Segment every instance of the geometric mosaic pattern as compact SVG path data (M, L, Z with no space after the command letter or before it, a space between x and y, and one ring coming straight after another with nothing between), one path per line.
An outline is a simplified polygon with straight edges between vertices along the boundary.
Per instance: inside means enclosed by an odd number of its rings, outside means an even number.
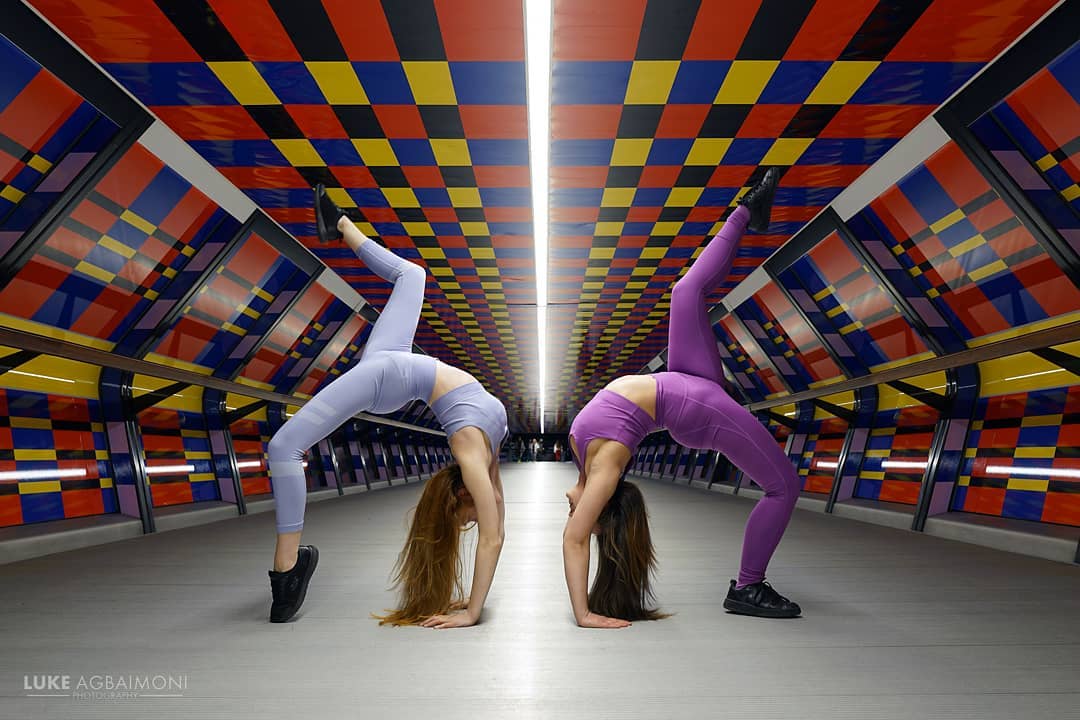
M321 181L340 205L358 208L365 219L360 229L429 269L429 288L417 340L429 353L469 370L509 405L523 403L534 424L536 403L535 285L525 92L523 6L498 0L434 0L387 2L206 2L192 13L189 2L119 0L107 19L76 2L46 0L35 5L212 164L380 309L391 286L371 273L342 244L323 248L315 242L310 186Z
M0 254L6 252L43 213L60 193L117 131L117 127L67 86L0 35L0 65L5 69L0 81Z
M148 479L154 507L221 499L213 470L211 449L203 413L155 406L139 413L138 420L145 452Z
M770 357L774 365L794 391L801 391L816 386L824 381L843 379L843 374L808 324L801 316L794 305L776 284L768 284L737 308L735 312L754 336L760 339L760 345Z
M241 343L268 313L281 314L283 301L298 293L307 278L296 266L259 235L253 232L240 242L232 253L188 302L173 325L151 350L149 359L165 358L196 371L208 374L224 364L233 369L246 354L247 347L241 349ZM297 335L290 335L289 344L297 339Z
M859 369L877 370L918 360L929 352L924 342L904 317L886 290L837 231L833 232L779 275L780 281L799 305L834 346L850 346L850 354L837 350Z
M303 372L325 347L328 342L351 314L350 309L322 286L317 283L311 286L276 326L253 360L241 372L241 377L255 384L288 392L300 381Z
M886 248L891 251L934 305L966 340L995 336L1020 334L1026 325L1080 310L1080 291L1063 273L954 142L950 142L897 184L873 201L865 212L876 219Z
M329 343L324 348L320 354L305 373L303 379L293 392L298 397L309 397L345 372L352 361L357 356L369 333L371 325L358 315L352 314L348 318L339 334Z
M67 397L0 388L0 527L115 512L118 508L99 403L92 399Z
M1073 248L1080 251L1080 42L1039 72L971 126L977 137L984 143Z
M136 326L153 305L151 328L175 300L166 290L176 291L177 281L193 282L197 274L184 271L200 248L212 252L221 247L222 236L238 225L233 220L223 221L224 211L137 143L131 147L66 217L33 257L0 292L0 309L14 317L4 323L19 326L17 318L63 331L62 338L112 351L131 330L146 330ZM130 352L129 344L119 349Z
M904 397L890 388L879 385L880 400L855 490L855 497L915 505L930 453L936 423L941 413L926 405L895 406Z
M266 457L266 449L270 436L269 426L266 420L266 411L263 409L234 422L229 427L235 453L244 496L259 495L272 492Z
M806 441L802 455L798 464L798 472L802 479L802 490L806 492L822 493L827 494L831 492L842 448L849 424L845 419L824 415L812 421L809 426Z
M786 167L769 233L748 237L721 292L732 286L1051 6L1054 0L1000 0L992 10L975 0L886 3L870 0L721 3L708 0L556 0L553 17L551 204L550 429L559 430L598 385L617 373L635 372L665 346L669 290L761 164ZM416 341L431 353L470 370L508 405L514 425L533 427L537 367L524 59L524 23L521 3L502 0L324 0L310 3L116 0L105 15L73 0L33 0L32 4L287 229L309 245L313 234L309 186L323 181L340 203L360 207L367 232L430 268L428 298ZM312 249L379 307L388 290L341 247Z
M1080 386L1070 386L980 398L977 406L976 418L968 437L968 447L953 501L953 509L970 512L1076 526L1080 526Z
M723 3L694 0L556 0L553 33L551 160L551 301L559 308L549 323L552 336L570 340L551 344L552 393L547 407L576 409L585 398L618 373L636 372L666 345L668 292L684 269L762 164L786 167L768 233L747 235L729 276L710 300L716 301L1016 36L1054 3L1012 0L996 7L992 18L980 2L772 2ZM615 333L607 324L608 318L629 319L625 332Z
M736 316L727 314L713 328L723 347L720 354L728 359L729 366L743 390L756 399L761 399L788 391L770 358Z

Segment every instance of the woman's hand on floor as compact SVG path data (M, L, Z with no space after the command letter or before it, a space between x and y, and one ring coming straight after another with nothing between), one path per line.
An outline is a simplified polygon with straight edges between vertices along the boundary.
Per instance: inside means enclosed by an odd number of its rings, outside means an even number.
M468 627L476 624L477 619L473 618L468 612L455 612L449 614L432 616L420 624L423 627L438 629L444 629Z
M628 621L609 617L589 612L577 622L580 628L614 629L628 627L632 624Z

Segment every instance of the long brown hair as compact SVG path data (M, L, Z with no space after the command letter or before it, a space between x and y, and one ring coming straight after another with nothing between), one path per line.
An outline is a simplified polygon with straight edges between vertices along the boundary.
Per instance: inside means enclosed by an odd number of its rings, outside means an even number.
M460 468L457 464L449 464L429 479L415 509L405 545L394 568L394 586L400 590L399 607L383 616L373 615L383 625L416 625L431 616L447 612L455 596L462 596L460 565L460 540L463 529L457 511L462 503L456 494L464 485Z
M661 619L669 616L652 606L654 598L651 581L656 562L644 499L638 487L630 482L620 481L615 492L604 508L598 520L600 531L598 535L599 556L597 573L588 598L589 610L598 614L632 621Z

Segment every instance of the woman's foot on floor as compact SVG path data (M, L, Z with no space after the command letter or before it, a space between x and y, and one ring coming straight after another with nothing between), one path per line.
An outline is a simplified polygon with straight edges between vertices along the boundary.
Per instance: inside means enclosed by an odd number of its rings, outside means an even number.
M750 218L748 228L757 232L766 232L770 222L770 216L776 188L780 179L780 168L772 167L767 170L761 180L741 197L737 204L746 206L750 212Z
M272 604L269 621L276 623L286 622L293 617L303 604L311 577L317 565L319 556L317 548L311 545L301 545L298 550L296 563L292 569L284 572L269 571L272 596Z
M801 609L798 604L791 601L777 593L767 582L763 581L737 588L735 580L731 580L729 591L723 604L724 608L734 613L739 614L770 618L789 618L798 617L801 613Z

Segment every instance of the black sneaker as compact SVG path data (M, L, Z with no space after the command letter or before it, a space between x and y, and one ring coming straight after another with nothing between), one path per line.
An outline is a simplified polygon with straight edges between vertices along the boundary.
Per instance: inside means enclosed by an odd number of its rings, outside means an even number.
M320 183L314 188L315 196L315 208L317 231L320 242L325 244L343 237L337 226L338 222L346 213L333 202L327 194L325 186Z
M737 204L745 206L749 209L750 213L749 229L759 232L767 231L770 221L771 210L776 188L781 176L780 171L776 166L767 170L761 180L738 200Z
M319 555L316 546L299 546L296 565L286 572L269 571L273 602L270 614L270 621L276 623L287 622L299 610L305 598L310 579L317 565Z
M740 589L736 588L736 580L731 580L729 591L723 604L724 608L734 613L769 618L790 618L797 617L802 613L799 605L780 595L767 582L763 581L746 586Z

